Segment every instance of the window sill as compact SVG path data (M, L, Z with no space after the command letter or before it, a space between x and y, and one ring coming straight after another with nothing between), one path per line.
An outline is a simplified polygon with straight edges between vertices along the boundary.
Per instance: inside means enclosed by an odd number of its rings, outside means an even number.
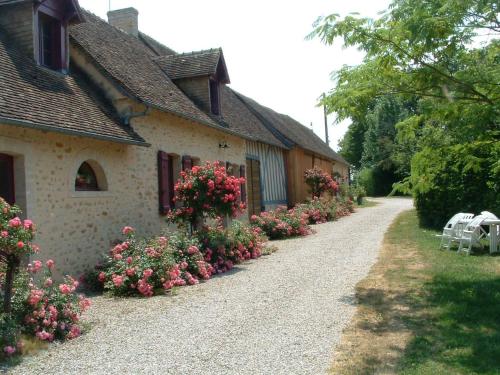
M113 197L114 195L109 191L72 191L69 195L73 198L104 198Z

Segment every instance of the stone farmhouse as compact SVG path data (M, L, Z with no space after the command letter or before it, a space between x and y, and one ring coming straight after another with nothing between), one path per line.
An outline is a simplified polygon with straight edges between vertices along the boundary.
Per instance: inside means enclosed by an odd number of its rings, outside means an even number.
M164 216L173 206L174 184L181 170L208 160L224 162L232 174L247 177L247 185L242 187L250 215L282 205L292 205L305 199L307 194L302 171L316 165L343 178L348 178L348 164L310 130L286 115L280 114L231 89L229 76L222 49L179 54L138 30L138 11L130 7L108 13L109 23L81 9L77 0L0 0L0 196L20 206L38 225L37 241L46 256L54 259L62 273L79 274L95 264L120 233L121 226L132 225L143 235L158 234L167 228Z

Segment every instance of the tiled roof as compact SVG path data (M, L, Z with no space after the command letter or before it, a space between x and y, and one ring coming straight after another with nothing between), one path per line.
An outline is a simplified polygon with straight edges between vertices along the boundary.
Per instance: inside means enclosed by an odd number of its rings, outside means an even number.
M222 98L221 102L223 119L232 130L251 140L258 141L283 148L287 147L267 129L264 125L248 108L237 96L235 92L230 88L225 85L222 89Z
M104 72L116 83L130 95L143 102L153 107L224 131L228 131L198 108L185 95L167 76L152 59L158 55L141 40L114 27L91 13L84 11L86 22L70 27L70 36L73 43L91 57Z
M283 148L287 147L269 131L262 123L236 95L234 91L226 86L222 86L221 95L222 118L216 116L212 116L213 121L217 122L222 126L227 128L244 138L249 140L258 141ZM185 54L176 54L176 52L147 35L143 33L139 33L141 40L159 56L163 56L175 54L177 56L184 56L204 54L205 51L209 56L211 52L219 52L219 49L215 49L204 51ZM220 56L218 53L212 55L214 63L217 63ZM217 59L213 58L217 54ZM209 74L213 74L212 70Z
M173 50L157 41L146 34L139 31L139 39L151 49L156 55L161 56L173 55L177 53Z
M37 66L33 59L18 51L12 42L8 42L7 33L0 28L0 123L6 123L43 130L62 132L68 134L104 139L117 142L146 145L145 141L130 128L120 124L114 113L112 106L104 100L82 76L76 73L65 75Z
M211 50L206 50L160 57L155 60L162 69L172 80L184 78L216 75L217 68L222 56L222 49L209 49Z
M307 150L342 163L348 164L343 158L334 151L320 138L311 130L298 122L289 116L278 113L273 110L258 103L252 99L238 93L238 97L269 127L273 127L279 134L276 134L286 144L295 144Z

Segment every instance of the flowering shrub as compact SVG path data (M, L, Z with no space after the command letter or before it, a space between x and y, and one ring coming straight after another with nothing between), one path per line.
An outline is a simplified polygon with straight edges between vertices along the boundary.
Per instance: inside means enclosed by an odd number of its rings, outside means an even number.
M0 360L22 353L24 344L21 339L21 334L32 336L43 341L63 340L77 338L81 333L81 327L79 323L80 316L90 305L90 301L81 295L77 295L75 291L79 283L67 275L64 283L58 284L53 281L52 273L55 263L51 260L47 260L45 267L40 260L35 260L24 269L17 273L13 283L12 310L9 314L4 313L0 315ZM45 268L44 275L34 275L39 273Z
M21 211L17 206L10 206L4 199L0 197L0 257L6 265L5 276L5 281L3 286L4 296L3 311L8 314L11 310L11 299L14 276L19 266L22 257L38 252L38 247L32 243L35 230L33 222L29 219L23 220L20 219Z
M350 197L345 197L347 198L341 198L337 200L336 216L339 218L345 216L347 216L354 212L354 206L353 202Z
M187 222L194 224L200 219L207 217L213 218L222 217L229 215L233 217L245 209L245 204L239 201L240 193L240 185L246 181L242 178L231 176L226 173L226 168L217 162L212 163L208 162L203 166L195 166L190 170L181 172L181 179L175 186L175 200L182 203L182 207L176 209L171 212L169 216L170 220L176 222Z
M157 290L168 290L176 286L190 285L197 284L199 279L209 279L214 270L205 260L199 249L199 245L196 241L181 234L177 236L155 238L150 240L138 239L133 229L125 226L123 233L126 237L125 241L113 247L104 264L98 265L97 279L103 285L104 289L115 295L128 295L139 294L146 297L152 297ZM93 277L87 276L88 280Z
M337 204L335 199L327 198L315 198L310 201L306 203L297 205L296 210L303 214L307 215L309 224L318 224L327 222L335 220L337 216L336 213L337 208Z
M313 198L319 198L323 193L328 192L335 194L339 191L339 187L337 183L332 178L329 174L317 167L312 168L314 169L309 169L304 172L304 178L307 185L309 185Z
M0 313L0 359L10 357L15 354L20 352L22 347L22 343L20 339L20 331L18 321L8 314Z
M309 219L306 213L303 213L296 209L287 210L287 207L279 207L273 211L263 212L258 216L254 214L251 218L251 224L255 227L259 228L271 239L278 239L296 236L304 236L311 233L311 229L307 224Z
M52 273L54 269L54 261L48 260L44 268L41 261L35 261L28 265L28 270L31 274L35 274L45 268L43 277L38 277L38 282L35 282L33 277L29 281L26 295L16 296L15 298L21 297L24 302L24 312L25 310L23 332L34 335L41 340L46 341L73 339L81 335L81 329L79 322L81 314L90 307L90 301L75 292L79 283L70 276L66 276L63 283L57 284L53 281Z
M227 230L223 227L220 219L215 227L205 226L202 230L197 233L202 246L202 250L206 261L212 264L214 272L221 273L231 270L234 265L249 259L254 259L260 257L262 253L262 247L266 239L259 227L251 227L235 220Z

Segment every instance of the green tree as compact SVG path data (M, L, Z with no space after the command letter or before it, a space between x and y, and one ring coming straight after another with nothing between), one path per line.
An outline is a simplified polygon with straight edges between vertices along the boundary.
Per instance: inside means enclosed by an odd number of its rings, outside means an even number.
M415 111L395 125L397 131L392 160L402 165L409 165L408 150L412 158L411 175L404 186L414 194L422 218L437 214L438 206L431 204L437 194L444 199L442 207L466 207L467 195L453 196L454 179L440 179L439 175L420 172L429 170L430 164L450 151L461 158L449 158L447 168L463 168L468 171L468 180L477 181L477 176L494 176L498 163L489 159L492 154L478 152L479 148L494 149L500 138L500 39L499 2L491 0L394 0L389 9L377 20L352 15L342 18L332 15L319 19L311 36L317 36L330 45L340 36L346 46L355 46L366 53L363 63L355 67L345 66L335 73L335 87L323 101L331 112L336 112L339 120L362 117L376 98L395 96L404 101L417 99ZM498 184L485 183L484 187L498 194ZM477 202L476 211L491 205L485 197L485 202ZM453 199L459 203L448 204L447 199ZM371 158L363 157L368 163ZM375 134L367 137L376 138Z

